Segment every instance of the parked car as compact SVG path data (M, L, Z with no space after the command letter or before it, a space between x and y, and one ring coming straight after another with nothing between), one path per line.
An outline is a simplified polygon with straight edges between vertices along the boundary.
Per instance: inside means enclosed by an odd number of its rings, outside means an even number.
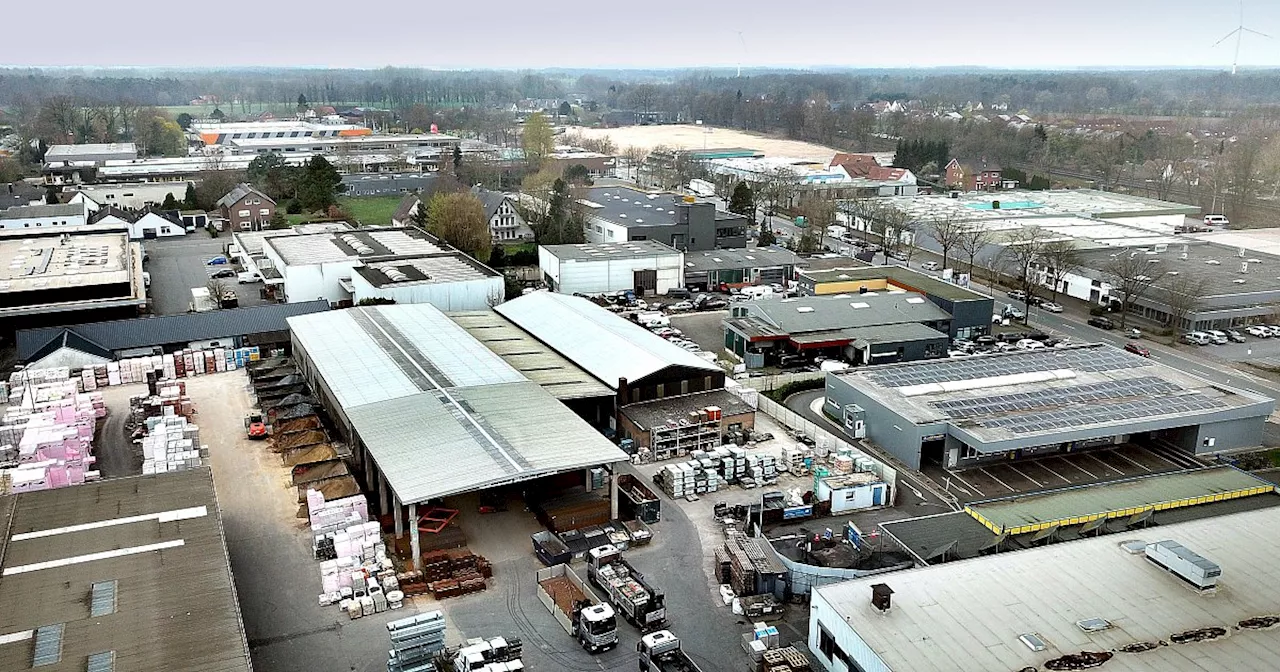
M1091 326L1106 330L1111 330L1115 328L1114 322L1108 318L1104 317L1092 317L1086 323Z
M1025 319L1025 311L1021 308L1015 306L1011 304L1006 304L1006 307L1002 310L1002 315L1011 319Z
M1246 342L1246 338L1240 331L1236 330L1227 330L1226 334L1228 338L1231 342L1240 343Z
M263 280L262 276L257 271L245 271L237 274L237 282L240 284L253 283L258 282Z
M1221 214L1208 214L1203 217L1203 223L1208 226L1216 226L1225 227L1230 224L1228 218Z
M1211 344L1211 340L1209 336L1202 332L1188 332L1181 335L1181 340L1183 343L1202 346Z
M688 289L682 288L674 288L666 291L666 296L671 299L682 300L690 299L692 295Z
M237 277L237 273L233 269L227 268L222 268L210 274L211 278L221 279L228 278L233 278Z
M1062 313L1064 310L1063 306L1055 302L1048 301L1041 303L1039 307L1043 310L1053 313Z
M940 269L940 263L933 261L927 261L921 264L922 270L931 271L936 271Z
M982 335L974 338L973 341L975 346L980 347L990 347L995 345L998 341L997 337L990 335Z
M1150 353L1149 350L1138 343L1130 341L1125 344L1123 349L1128 352L1145 357L1150 357Z
M1274 325L1263 325L1268 329L1273 337L1280 337L1280 326Z
M1007 291L1007 296L1012 299L1019 301L1026 301L1026 293L1022 290L1013 290L1008 292Z
M1227 344L1229 341L1226 333L1216 330L1207 330L1203 332L1209 337L1211 343L1215 345L1220 345Z
M1044 343L1040 341L1031 339L1023 339L1015 342L1015 348L1022 350L1028 350L1043 349L1046 347Z
M219 255L211 258L206 261L206 265L227 265L230 263L226 256Z
M803 355L795 354L788 354L780 356L779 365L783 368L792 368L801 367L809 364L809 359Z
M722 309L728 306L728 301L708 294L704 294L699 297L709 297L699 301L694 301L694 306L696 310L717 310Z
M1245 332L1248 334L1258 338L1269 338L1273 335L1271 331L1266 325L1253 325L1246 327Z
M672 312L685 312L693 310L693 304L689 301L680 301L668 307L668 310Z
M1014 344L1022 340L1026 340L1030 338L1030 334L1022 332L1010 332L999 334L996 337L999 342Z

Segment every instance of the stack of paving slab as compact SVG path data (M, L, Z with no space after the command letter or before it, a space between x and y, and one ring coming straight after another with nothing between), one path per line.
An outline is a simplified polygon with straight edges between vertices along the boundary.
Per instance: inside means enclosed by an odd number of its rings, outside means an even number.
M337 604L353 619L399 607L403 599L393 566L382 538L380 524L369 520L366 498L362 495L327 501L319 491L309 488L307 495L309 518L313 535L313 554L321 561L320 570L322 591L319 597L320 605Z
M8 491L18 493L77 485L98 478L98 473L91 469L96 460L92 455L92 442L98 418L105 417L106 409L100 394L80 392L77 382L67 378L70 374L68 369L48 369L23 378L21 384L7 400L13 403L5 408L0 416L0 471L4 471Z
M173 380L243 368L248 362L260 359L259 347L233 349L223 348L201 349L186 349L172 353L129 358L84 368L77 377L85 391L104 387L147 382L147 376L153 373L161 380Z
M142 439L143 457L142 474L176 472L199 467L209 448L200 442L199 427L181 415L162 415L145 419L148 434Z

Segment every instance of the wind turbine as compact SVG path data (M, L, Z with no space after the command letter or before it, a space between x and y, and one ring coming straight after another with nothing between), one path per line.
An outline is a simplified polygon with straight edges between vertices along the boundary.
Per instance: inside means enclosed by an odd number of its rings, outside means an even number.
M1230 39L1234 35L1236 39L1235 46L1235 53L1231 72L1232 76L1237 74L1239 56L1242 38L1244 33L1248 32L1269 39L1269 35L1245 27L1244 22L1244 15L1243 0L1240 1L1240 22L1237 28L1236 28L1214 44L1213 48Z

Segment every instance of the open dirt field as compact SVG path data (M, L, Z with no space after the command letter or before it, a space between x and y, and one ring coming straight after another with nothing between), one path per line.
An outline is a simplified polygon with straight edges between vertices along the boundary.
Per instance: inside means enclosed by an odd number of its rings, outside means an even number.
M767 156L805 159L825 164L837 153L836 149L805 142L776 138L732 129L692 125L652 125L602 129L582 128L569 128L570 132L577 132L588 138L610 137L619 150L629 146L636 146L648 149L661 145L677 148L693 149L708 148L747 148L759 150Z

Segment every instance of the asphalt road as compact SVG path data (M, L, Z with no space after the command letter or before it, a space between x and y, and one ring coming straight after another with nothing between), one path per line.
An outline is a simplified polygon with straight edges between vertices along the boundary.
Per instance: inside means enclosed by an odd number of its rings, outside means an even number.
M148 291L152 299L153 310L157 316L186 313L191 301L191 288L205 286L212 272L221 268L236 268L232 266L206 266L206 260L223 253L223 248L230 240L227 234L211 239L206 233L198 232L185 236L145 241L144 246L150 260L144 266L151 276L151 287ZM239 285L233 277L225 281L227 286L236 291L241 306L259 305L266 302L258 297L259 283Z

